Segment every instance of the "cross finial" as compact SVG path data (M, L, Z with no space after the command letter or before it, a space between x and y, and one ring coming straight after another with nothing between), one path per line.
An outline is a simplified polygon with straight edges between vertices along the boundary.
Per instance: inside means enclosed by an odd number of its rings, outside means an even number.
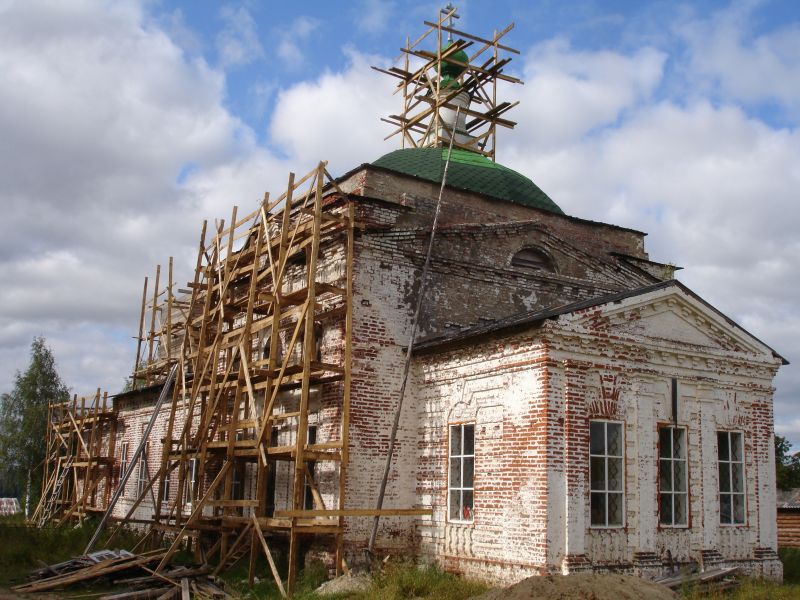
M451 29L453 26L453 19L459 17L455 12L455 7L452 3L448 3L444 9L443 8L441 12L445 14L449 14L448 21L448 25ZM452 32L448 32L448 41L452 43Z

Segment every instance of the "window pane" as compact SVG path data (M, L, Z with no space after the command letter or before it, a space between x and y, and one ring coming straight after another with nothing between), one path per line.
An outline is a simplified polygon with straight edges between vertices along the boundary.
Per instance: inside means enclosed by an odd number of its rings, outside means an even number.
M606 504L605 502L606 494L602 492L598 493L591 493L591 524L595 525L606 526Z
M474 455L474 425L464 425L463 430L463 446L464 444L463 454L468 455Z
M731 461L742 461L742 434L738 433L730 432L730 443Z
M450 426L450 455L452 456L461 455L461 425L457 426Z
M463 487L468 488L473 488L474 464L474 458L465 458L463 466Z
M674 491L685 492L686 490L686 462L683 460L673 461L674 477Z
M731 491L736 492L744 492L744 491L743 463L731 463Z
M730 479L730 467L729 463L719 463L719 486L720 492L730 492L731 488L730 487L731 484Z
M450 458L450 488L461 488L461 458Z
M598 457L590 457L591 481L591 490L605 490L605 459Z
M718 432L718 452L719 460L729 460L730 455L729 451L729 447L728 432Z
M590 422L590 454L605 454L605 422Z
M685 430L677 428L673 428L673 458L685 458L686 454L685 443Z
M454 490L449 493L450 498L449 503L449 519L454 520L460 519L460 491Z
M622 426L619 424L607 423L607 434L608 454L614 456L622 456Z
M463 496L462 519L468 520L472 520L473 516L473 491L464 491Z
M673 496L674 510L674 525L687 525L687 494L677 494Z
M659 507L660 523L663 525L673 525L672 516L672 501L673 497L672 494L662 494L660 497Z
M731 496L728 494L721 494L720 499L720 519L721 523L726 524L730 524L732 515L731 508Z
M744 495L735 495L732 497L733 509L733 523L743 524L745 522L744 505Z
M622 493L608 493L608 525L622 525Z
M623 470L622 459L618 458L608 458L608 489L610 490L621 491L623 483Z
M672 472L671 461L667 460L661 460L659 463L659 489L662 491L672 491Z
M670 433L671 429L666 427L659 430L659 456L662 457L669 458L672 456L671 443L671 437Z

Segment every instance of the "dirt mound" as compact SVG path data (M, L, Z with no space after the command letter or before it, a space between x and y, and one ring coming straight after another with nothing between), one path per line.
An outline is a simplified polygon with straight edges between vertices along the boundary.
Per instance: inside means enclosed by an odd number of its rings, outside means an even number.
M664 586L633 576L608 574L600 575L582 573L566 576L556 575L531 577L509 587L491 591L473 598L472 600L644 600L676 600L680 597Z
M345 575L335 578L324 583L315 590L318 595L323 596L327 596L364 591L370 587L371 579L365 574L359 574L351 576Z

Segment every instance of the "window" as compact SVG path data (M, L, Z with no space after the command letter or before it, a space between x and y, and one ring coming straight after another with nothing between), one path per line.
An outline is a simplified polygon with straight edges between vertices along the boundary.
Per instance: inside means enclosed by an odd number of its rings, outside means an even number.
M474 424L460 424L450 426L449 455L449 483L448 487L449 499L449 519L455 521L473 521L474 471Z
M312 510L315 508L314 503L314 497L311 483L304 477L304 510ZM307 431L307 444L312 445L317 443L317 425L309 425ZM316 461L308 461L307 463L308 470L311 476L312 480L316 477Z
M511 264L513 266L534 270L540 270L550 272L555 272L553 261L545 252L535 248L524 248L518 252L512 257Z
M121 443L120 460L120 470L119 479L120 485L123 480L123 478L128 467L128 450L129 446L127 441Z
M190 509L194 498L194 494L197 488L198 474L198 458L193 458L189 460L188 474L187 472L188 477L184 481L185 485L184 494L184 502Z
M164 478L162 500L164 502L169 502L170 493L171 471L168 471Z
M590 421L591 520L591 525L599 527L619 527L623 525L623 479L624 475L623 456L623 432L621 423L601 421Z
M741 432L718 432L718 458L720 509L720 523L727 525L745 524L745 500L743 436Z
M145 491L149 482L147 461L149 453L149 442L145 442L145 446L140 458L137 485L137 497L141 497Z
M244 495L243 482L243 478L240 469L237 465L234 465L232 469L231 499L238 500L243 499Z
M675 526L679 527L688 525L688 487L686 441L686 430L678 427L662 427L659 432L659 524L666 526Z

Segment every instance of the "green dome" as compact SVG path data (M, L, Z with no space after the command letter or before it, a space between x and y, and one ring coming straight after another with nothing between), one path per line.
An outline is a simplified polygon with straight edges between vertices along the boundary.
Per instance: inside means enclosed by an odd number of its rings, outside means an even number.
M453 148L447 179L447 186L474 192L510 202L549 211L558 214L565 214L545 193L528 178L477 153ZM448 148L412 148L396 150L383 156L372 163L372 165L432 182L441 182L448 151Z
M463 73L466 69L466 67L450 61L457 61L465 64L469 64L469 58L464 50L459 50L450 56L444 59L441 69L442 77L444 80L446 78L455 79ZM448 41L442 48L443 51L448 49L453 43L452 41Z

